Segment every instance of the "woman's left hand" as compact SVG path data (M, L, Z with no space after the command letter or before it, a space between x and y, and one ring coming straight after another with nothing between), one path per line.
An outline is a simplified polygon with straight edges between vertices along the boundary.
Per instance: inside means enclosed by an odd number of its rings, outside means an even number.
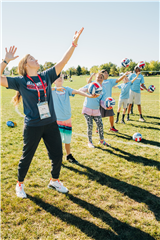
M73 42L75 46L76 46L79 38L84 29L83 26L78 33L76 30L74 37L73 38Z

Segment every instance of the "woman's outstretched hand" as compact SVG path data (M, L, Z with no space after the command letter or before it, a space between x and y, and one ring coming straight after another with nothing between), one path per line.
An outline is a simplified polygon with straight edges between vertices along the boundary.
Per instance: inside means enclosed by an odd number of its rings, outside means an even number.
M77 45L78 40L80 36L84 29L83 26L78 33L76 30L74 37L73 36L73 41L74 45Z
M20 56L14 56L16 52L17 48L14 47L16 46L11 46L8 52L7 48L5 48L6 52L5 59L7 62L8 63L13 60L19 57Z

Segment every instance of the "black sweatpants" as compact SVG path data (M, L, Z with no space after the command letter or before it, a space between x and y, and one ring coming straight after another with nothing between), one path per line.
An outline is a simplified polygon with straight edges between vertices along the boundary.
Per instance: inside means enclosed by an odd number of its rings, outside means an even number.
M48 152L48 155L51 161L51 165L52 167L51 172L52 178L58 179L59 177L62 161L62 155L63 157L62 149L62 145L60 133L58 127L57 123L56 121L52 123L44 126L31 127L26 125L24 126L23 137L24 146L23 147L23 153L20 160L18 167L18 180L19 182L23 182L28 170L35 152L42 137Z

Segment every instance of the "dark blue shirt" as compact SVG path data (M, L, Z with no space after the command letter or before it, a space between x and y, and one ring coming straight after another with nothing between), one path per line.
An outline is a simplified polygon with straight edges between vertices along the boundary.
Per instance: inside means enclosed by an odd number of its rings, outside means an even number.
M40 119L40 117L37 105L38 101L38 93L35 87L35 85L30 79L25 76L13 77L7 77L8 85L8 89L13 89L20 92L21 95L23 100L23 104L24 112L25 116L24 123L25 124L29 126L41 126L49 124L55 121L56 121L56 117L54 109L52 95L51 87L52 83L60 76L57 76L55 69L55 67L53 67L39 74L41 77L46 88L47 99L51 116L51 117L44 119ZM43 87L38 77L39 76L30 76L36 84L38 87L40 92L40 96L41 102L44 102L45 100L44 92Z

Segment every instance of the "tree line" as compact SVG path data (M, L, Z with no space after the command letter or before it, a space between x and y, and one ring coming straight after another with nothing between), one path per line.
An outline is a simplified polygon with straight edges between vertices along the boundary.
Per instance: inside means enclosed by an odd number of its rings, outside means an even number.
M76 76L85 75L89 75L92 73L96 73L103 69L107 70L110 76L118 76L120 72L132 71L133 73L134 68L138 63L135 62L130 59L130 64L127 68L121 67L117 67L117 65L110 62L109 63L101 64L99 67L98 65L92 66L88 71L88 68L79 66L78 64L77 68L73 67L71 67L65 71L62 71L62 73L71 77L73 75L78 75ZM160 74L156 72L159 71L160 73L160 62L152 60L153 61L147 62L145 62L145 68L141 71L145 71L143 73L143 75L147 76ZM49 62L45 62L44 66L40 64L39 72L41 72L50 68L53 67L56 63ZM6 69L10 72L10 75L18 75L18 67L12 67L11 71L10 69L9 71L7 67Z

